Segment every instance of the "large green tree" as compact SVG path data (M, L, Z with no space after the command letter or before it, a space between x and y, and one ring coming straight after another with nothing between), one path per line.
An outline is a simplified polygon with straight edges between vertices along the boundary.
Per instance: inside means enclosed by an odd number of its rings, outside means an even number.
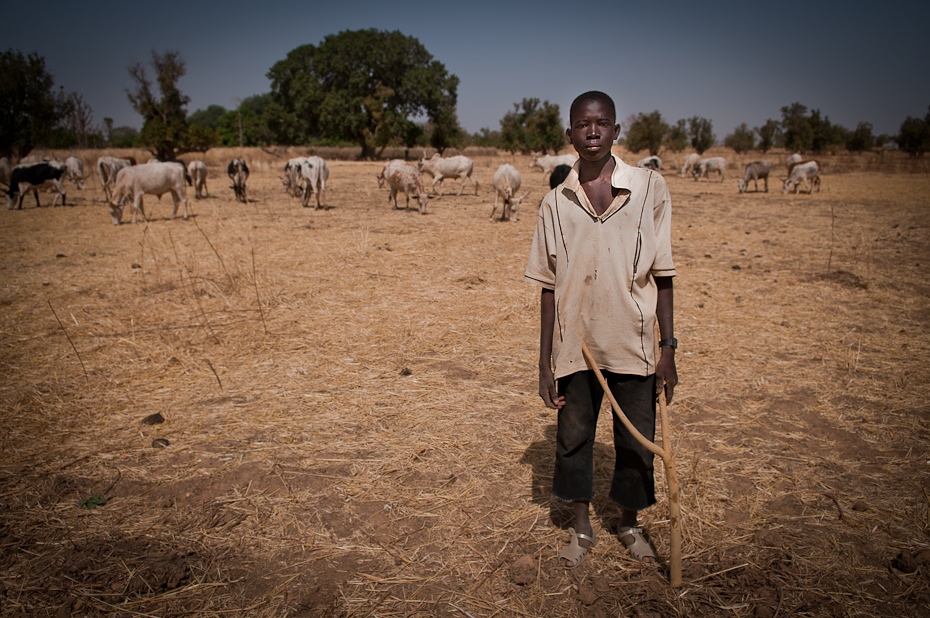
M556 153L567 144L559 106L546 100L541 102L538 98L525 98L519 103L514 103L512 108L500 121L500 146L514 153L518 151L525 153L534 152L548 153L550 150Z
M930 150L930 109L929 107L927 116L923 119L908 116L901 125L898 134L895 139L900 149L913 157L920 157Z
M459 79L448 72L443 64L435 60L417 39L395 31L367 30L344 31L327 37L318 45L307 44L296 48L269 70L272 99L277 105L275 126L281 130L277 138L286 143L305 143L315 139L345 140L357 143L362 147L361 158L370 158L390 143L402 143L409 132L409 121L421 117L428 117L436 147L449 145L442 140L454 139L458 125L455 112Z
M867 122L860 122L857 126L855 130L851 131L846 142L846 147L848 151L858 153L871 151L875 145L875 138L873 135L873 127L871 123Z
M46 69L44 58L34 53L24 56L21 51L11 49L0 53L0 155L16 160L26 156L34 147L48 142L55 127L64 118L63 100L53 90L53 79Z
M141 142L160 160L175 160L178 154L188 150L188 133L187 114L185 108L190 99L179 90L178 82L186 73L185 63L177 51L168 51L163 54L153 51L151 62L155 70L158 93L154 89L143 64L136 62L129 66L129 73L134 85L133 89L126 91L129 100L134 109L143 117L143 125L140 135Z
M670 126L668 133L666 134L665 145L669 150L676 152L681 152L689 145L689 141L685 119L679 119L675 124Z
M688 130L692 145L698 154L702 154L715 144L716 138L713 131L712 122L708 119L698 116L694 116L688 120Z
M211 104L206 109L199 109L191 113L187 119L189 126L203 126L215 131L220 119L227 111L222 105Z
M638 152L645 149L653 156L657 156L664 141L670 130L669 126L664 120L660 112L656 110L649 114L640 113L632 119L626 132L626 144L628 149L633 152Z
M759 136L758 148L763 153L768 152L775 144L776 140L780 134L780 127L778 122L772 119L768 119L763 125L754 129Z
M746 123L742 123L735 128L733 132L725 137L724 141L724 145L732 149L739 154L751 151L755 146L755 133L748 127Z
M783 133L785 148L791 152L800 152L811 151L813 146L814 132L808 113L807 107L798 102L781 108L782 118L781 125Z

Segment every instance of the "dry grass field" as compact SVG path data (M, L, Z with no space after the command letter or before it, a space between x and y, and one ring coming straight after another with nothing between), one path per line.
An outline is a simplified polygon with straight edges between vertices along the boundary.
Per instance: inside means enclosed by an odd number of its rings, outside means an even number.
M196 201L188 188L191 219L170 219L170 198L146 198L147 223L112 225L95 179L83 192L69 186L69 207L37 208L29 195L22 210L0 210L0 610L3 616L367 616L914 617L930 615L930 283L930 165L889 156L825 156L822 192L784 196L777 178L767 192L737 194L736 180L751 155L733 156L725 183L687 180L666 169L673 199L679 386L669 409L682 489L684 586L668 587L668 508L660 462L658 504L642 514L662 562L645 567L630 560L614 533L617 512L605 501L613 455L606 412L598 435L594 519L600 542L580 568L569 572L557 564L567 512L549 499L555 420L537 397L538 290L522 281L538 203L548 186L526 156L475 156L481 192L457 196L452 182L425 214L391 210L375 179L381 163L330 160L329 210L306 209L284 194L277 173L292 152L244 151L253 171L247 204L236 203L224 171L231 149L207 153L209 198ZM531 192L517 223L490 222L492 172L503 162L514 162ZM784 153L768 155L784 179ZM89 171L98 153L83 153Z

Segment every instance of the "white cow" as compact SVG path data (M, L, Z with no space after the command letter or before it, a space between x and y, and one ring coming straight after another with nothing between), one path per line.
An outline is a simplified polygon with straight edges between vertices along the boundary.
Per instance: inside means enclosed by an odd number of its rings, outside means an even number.
M377 176L378 185L379 189L384 187L386 180L394 168L406 165L405 161L401 159L393 159L384 163L383 169Z
M0 157L0 184L9 187L12 171L12 166L8 158L4 157Z
M227 167L227 173L230 179L233 183L232 187L234 191L236 199L243 203L247 203L246 190L246 182L249 176L249 169L243 158L237 158L230 161Z
M133 165L132 161L127 158L119 158L107 156L102 156L98 158L96 166L98 178L105 195L105 201L110 202L112 195L112 186L119 170Z
M202 198L208 196L207 184L206 181L208 173L207 167L203 161L199 160L192 160L186 167L195 191L195 198Z
M651 169L657 171L661 168L661 159L657 156L649 156L641 159L637 162L636 167Z
M723 182L727 163L726 159L722 157L709 157L711 158L700 159L692 172L695 180L705 177L709 179L710 172L715 172L719 173L721 182Z
M542 170L543 174L543 180L545 181L547 176L550 175L555 168L560 165L564 165L573 166L577 159L576 155L570 154L555 156L546 154L544 155L538 155L534 154L532 159L529 164L529 168L538 168Z
M174 205L172 217L176 216L179 204L183 205L183 219L188 218L183 165L172 162L157 162L125 167L117 172L113 188L112 197L108 203L113 224L119 225L125 205L131 198L133 202L133 224L138 214L144 220L143 198L145 194L156 195L159 199L166 193L171 193Z
M795 193L798 193L800 183L803 182L808 186L808 193L812 193L815 185L818 191L820 190L820 176L821 166L819 162L815 160L809 160L794 164L790 170L788 178L784 181L783 193L786 194L793 188Z
M436 153L429 159L423 158L418 165L419 172L428 174L434 178L430 189L430 193L434 192L436 183L439 182L440 196L442 189L442 183L445 178L455 178L463 180L459 195L463 192L467 181L471 181L475 188L475 195L478 196L478 181L472 177L474 172L474 163L472 159L461 155L445 158Z
M786 158L786 165L789 170L789 174L792 166L803 161L804 159L800 152L795 152L795 153Z
M701 156L695 153L691 153L686 156L684 163L681 169L680 176L684 178L687 174L692 173L695 167L700 160Z
M296 197L302 195L303 191L301 184L301 164L307 160L307 157L296 157L289 160L284 169L284 176L280 178L287 194Z
M420 214L426 214L426 207L429 195L425 189L420 178L419 170L411 165L405 164L391 167L385 178L390 188L389 201L393 203L393 209L399 209L396 198L398 191L403 191L406 196L406 203L405 210L409 209L411 192L417 201Z
M498 168L493 177L493 184L495 188L495 200L490 219L493 220L498 206L499 199L504 199L500 221L517 221L517 210L523 199L529 195L528 191L518 198L516 194L521 185L522 179L520 174L516 168L509 164L503 164Z
M748 188L748 183L751 179L754 183L754 189L758 193L758 179L764 179L765 192L768 192L768 181L772 166L771 162L765 161L756 161L748 164L745 169L743 178L738 181L738 187L740 193L746 192Z
M325 201L326 180L328 180L329 172L326 162L320 156L309 156L299 165L300 177L299 181L302 191L302 206L306 207L309 205L310 195L315 193L316 197L316 208L319 209Z
M86 189L86 183L85 179L83 161L75 156L70 156L65 159L64 164L67 169L66 175L69 180L75 183L76 187L81 190Z

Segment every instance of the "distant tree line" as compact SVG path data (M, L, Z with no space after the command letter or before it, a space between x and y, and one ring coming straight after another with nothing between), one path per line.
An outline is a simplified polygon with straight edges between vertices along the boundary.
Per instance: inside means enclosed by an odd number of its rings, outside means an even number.
M743 122L724 138L723 145L739 153L757 150L764 153L776 147L794 151L817 154L828 152L834 153L842 149L859 153L879 148L896 147L914 157L919 157L930 150L930 113L923 119L907 117L897 135L874 135L872 124L861 121L853 131L834 123L818 109L810 110L799 102L781 108L781 120L768 119L762 126L751 128ZM679 152L690 146L700 155L717 143L710 120L696 116L689 119L680 119L673 126L666 123L658 110L649 114L641 113L625 120L625 135L622 140L628 149L634 152L648 150L651 155L658 155L662 149Z
M12 50L0 53L0 155L18 159L37 147L144 147L159 158L172 159L182 152L203 151L215 146L321 145L359 145L362 158L378 157L387 146L411 149L431 147L439 151L471 145L499 148L514 153L557 152L567 145L559 106L536 98L525 98L503 114L498 129L483 128L471 136L459 126L456 109L459 80L428 52L417 39L400 33L368 29L328 35L317 45L298 46L269 69L270 91L243 99L234 110L214 105L188 113L189 98L177 86L187 70L179 52L151 53L152 78L138 61L127 68L132 83L126 96L143 121L141 130L126 126L114 126L112 118L104 118L102 126L94 124L92 110L79 93L67 93L55 84L41 56ZM930 150L930 107L925 118L906 118L896 135L874 135L871 123L861 122L852 130L832 123L827 115L796 102L781 108L781 117L751 128L742 122L721 143L739 153L780 148L814 154L844 149L855 153L893 146L917 158ZM621 122L624 132L620 141L632 152L646 151L657 156L663 149L678 152L690 147L701 154L718 143L710 120L697 115L668 124L659 111L633 115Z

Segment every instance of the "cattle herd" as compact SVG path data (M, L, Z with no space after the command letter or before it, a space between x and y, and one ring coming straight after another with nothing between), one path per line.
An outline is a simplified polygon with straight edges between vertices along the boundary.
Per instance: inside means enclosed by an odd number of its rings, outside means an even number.
M145 220L143 196L171 194L174 205L173 216L182 208L182 217L188 219L185 185L192 186L198 199L207 197L207 167L200 159L188 162L151 160L139 165L134 159L100 156L96 164L96 173L114 224L120 224L125 205L132 203L132 221ZM397 194L403 192L406 199L404 210L409 209L412 196L419 213L425 214L429 197L438 191L441 196L444 179L461 181L459 196L470 182L477 197L479 188L474 161L463 155L447 157L434 154L429 158L424 157L414 166L401 159L387 160L377 178L379 188L389 187L388 202L398 210ZM21 208L26 193L32 192L39 207L39 189L54 192L53 205L66 204L65 180L79 189L85 189L86 177L82 160L72 156L63 161L28 157L13 167L7 158L0 158L0 184L7 187L8 209ZM284 167L281 181L287 194L301 199L302 206L308 207L313 197L317 209L326 208L326 184L329 178L329 169L325 161L317 156L291 158ZM490 218L494 219L501 201L500 221L516 221L518 208L529 192L517 195L523 181L520 173L512 164L502 164L494 173L492 182L495 198ZM783 193L799 193L802 183L808 194L820 189L821 164L796 153L786 159L788 175L783 185ZM680 177L692 176L696 181L716 175L723 183L727 166L725 157L703 158L696 154L688 154L680 171ZM577 158L573 155L547 155L534 155L528 167L540 169L552 188L562 182ZM751 181L755 192L759 190L758 182L762 179L764 191L768 193L768 180L773 168L771 162L762 160L749 163L737 184L740 193L747 192ZM250 172L245 159L237 158L229 162L227 171L236 200L247 204L247 182ZM663 167L659 156L649 156L639 160L636 166L659 171ZM421 178L424 173L432 179L428 187Z

